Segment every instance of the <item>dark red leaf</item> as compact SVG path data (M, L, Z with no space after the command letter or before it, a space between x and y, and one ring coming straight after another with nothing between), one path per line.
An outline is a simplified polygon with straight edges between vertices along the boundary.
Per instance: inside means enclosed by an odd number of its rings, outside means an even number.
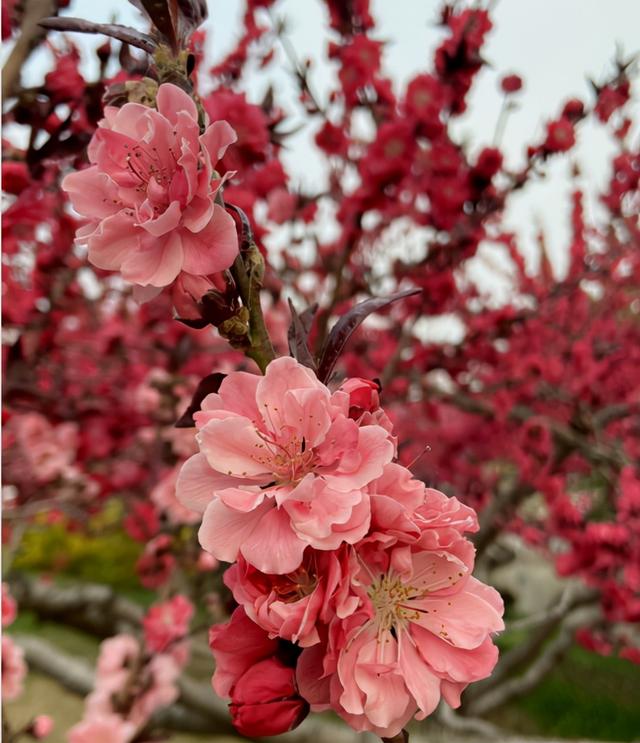
M190 404L184 414L178 420L175 424L175 428L184 428L195 427L194 414L200 410L201 403L208 394L214 393L218 392L220 386L226 375L222 373L212 373L200 381Z
M422 289L410 289L385 297L374 297L357 304L338 320L327 337L320 354L318 372L318 378L325 383L329 380L338 359L351 335L369 315L401 299L420 293Z
M290 299L288 301L292 319L288 332L288 342L290 354L300 363L310 368L315 372L317 368L315 360L309 348L308 339L310 330L318 305L314 304L299 315L295 309Z

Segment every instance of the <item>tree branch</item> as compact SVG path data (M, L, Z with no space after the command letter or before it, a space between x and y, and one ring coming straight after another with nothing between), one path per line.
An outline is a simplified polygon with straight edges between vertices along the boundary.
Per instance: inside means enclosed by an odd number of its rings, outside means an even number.
M57 4L52 0L25 0L20 33L2 71L2 97L4 101L15 93L19 83L21 70L31 52L39 42L46 35L46 30L39 26L39 22L43 19L54 14L57 10Z
M525 673L520 676L507 679L502 685L488 690L469 704L465 709L472 715L484 715L511 700L525 694L539 684L542 679L550 672L565 652L570 648L574 641L574 632L580 627L593 625L601 621L602 615L599 607L586 607L577 610L566 618L557 636L547 644L544 650L530 666Z

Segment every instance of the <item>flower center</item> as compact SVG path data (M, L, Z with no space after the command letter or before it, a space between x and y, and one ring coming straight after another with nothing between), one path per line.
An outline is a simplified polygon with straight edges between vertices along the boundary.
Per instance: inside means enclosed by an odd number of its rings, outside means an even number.
M296 484L313 469L314 459L313 451L306 449L304 438L295 433L286 440L277 440L257 430L258 435L264 443L260 446L262 452L256 457L256 461L270 467L276 483L280 485Z
M389 574L385 574L371 584L368 589L368 594L375 610L375 621L380 630L389 630L394 627L405 627L407 623L419 619L420 615L419 611L411 606L410 602L416 598L421 598L425 595L423 590L413 586L404 584L400 579Z

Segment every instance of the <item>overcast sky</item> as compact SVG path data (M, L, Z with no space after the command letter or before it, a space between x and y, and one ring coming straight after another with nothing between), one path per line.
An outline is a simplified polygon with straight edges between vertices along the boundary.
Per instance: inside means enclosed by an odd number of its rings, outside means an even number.
M504 72L518 72L525 80L525 90L518 96L519 110L511 115L502 141L510 164L518 164L527 143L542 133L544 119L557 115L561 102L570 96L584 96L588 90L587 76L600 80L609 71L618 44L627 55L640 51L640 1L632 0L498 0L493 11L494 27L483 54L490 65L482 71L469 102L470 111L455 129L458 139L470 142L473 148L491 143L501 102L497 82ZM377 38L388 41L384 57L385 67L399 86L430 65L433 51L443 34L434 24L440 3L435 0L373 0L372 7L378 22ZM544 227L557 269L562 269L568 229L569 200L568 164L553 163L548 179L514 198L507 213L508 223L520 233L526 252L533 257L533 237L540 226ZM330 83L333 70L324 60L327 38L320 30L326 28L324 5L316 0L279 0L273 14L287 17L291 41L301 57L316 59L311 80L322 98ZM209 8L207 56L213 63L231 49L239 33L244 3L240 0L208 0ZM582 169L582 183L590 195L606 180L611 144L600 128L582 126L576 156ZM312 191L323 175L321 160L313 155L306 131L291 139L284 159L295 185L308 186ZM74 0L66 13L102 22L117 17L119 22L140 27L140 14L125 0ZM286 110L295 105L296 91L282 58L282 68L276 71L278 99ZM34 55L24 73L26 83L36 83L48 68L45 54ZM248 96L257 103L266 89L267 79L258 73L247 81ZM74 35L85 49L95 43L94 38ZM587 208L598 209L593 198Z

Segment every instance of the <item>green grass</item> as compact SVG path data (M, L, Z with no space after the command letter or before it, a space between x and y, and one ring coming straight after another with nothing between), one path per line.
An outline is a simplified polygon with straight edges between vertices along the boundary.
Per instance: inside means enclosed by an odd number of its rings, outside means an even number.
M640 734L640 705L638 701L640 689L640 667L625 660L613 657L603 657L579 648L574 648L540 685L522 698L497 711L493 718L496 722L512 728L516 727L524 733L565 738L589 738L597 740L622 741L636 741Z

